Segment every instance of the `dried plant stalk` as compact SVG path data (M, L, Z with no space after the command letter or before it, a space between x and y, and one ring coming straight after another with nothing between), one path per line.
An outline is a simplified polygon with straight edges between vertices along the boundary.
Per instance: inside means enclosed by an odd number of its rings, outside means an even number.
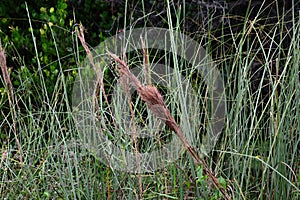
M151 79L149 78L151 78L149 66L149 57L146 50L144 41L142 37L140 38L141 40L141 42L143 54L144 61L145 73L146 84L149 85L151 84Z
M99 87L101 91L103 96L104 96L104 100L106 103L108 107L109 112L113 117L112 113L108 99L104 88L102 71L101 70L100 66L96 66L94 62L92 54L85 41L84 34L84 28L80 23L79 27L79 31L78 29L76 29L77 35L86 53L90 63L92 66L96 74L98 79L95 85L96 90L95 93L96 94L94 98L95 107L95 111L97 114L96 116L101 120L101 119L98 114L99 104L98 103L98 99L100 95ZM112 198L111 197L111 194L110 187L108 187L107 191L108 195L108 199ZM115 127L117 127L115 121L115 120L112 116L112 122ZM109 168L110 167L110 163L108 163ZM106 180L109 182L110 182L110 180ZM110 169L107 170L110 171Z
M79 27L79 31L78 29L76 30L77 32L78 37L86 53L90 63L96 73L98 79L95 86L96 89L99 87L103 95L105 102L106 103L108 107L109 113L113 116L112 113L108 99L104 88L103 79L103 75L100 66L96 66L94 62L92 54L85 41L84 32L84 28L80 23ZM96 112L99 107L98 102L98 98L100 94L99 90L96 90L95 103L95 106ZM116 127L115 119L112 117L112 122L114 125Z
M21 146L19 141L17 132L17 128L16 117L17 119L16 107L17 107L19 111L20 109L14 96L13 87L8 71L8 68L6 62L6 58L4 48L3 50L2 46L0 41L0 65L2 72L3 78L5 83L8 88L8 92L7 93L8 97L9 105L12 115L13 126L13 130L16 142L18 148L19 158L19 159L21 166L23 162L22 161Z
M140 159L139 154L137 138L137 131L135 122L135 118L134 111L132 105L132 99L130 93L130 80L129 78L125 76L121 76L120 79L120 84L124 91L127 98L130 111L131 115L132 131L132 140L135 147L134 149L136 158L137 168L138 173L138 177L139 193L140 191L139 198L137 195L136 199L140 199L142 197L143 191L143 187L141 173ZM126 64L126 56L124 53L123 57L124 61L124 64ZM138 81L137 78L136 81Z
M105 92L103 81L103 77L102 72L100 67L95 65L92 55L92 54L85 41L84 34L84 27L81 25L79 25L79 32L77 29L78 38L79 38L82 45L86 52L88 58L93 68L96 73L98 79L96 85L95 89L99 86L102 92L106 102L108 106L109 111L112 115L112 111L111 111L109 102L107 96ZM140 193L140 197L142 195L143 191L141 175L140 176L141 169L139 163L139 156L137 146L136 132L136 128L134 124L133 127L134 131L133 137L133 141L136 147L136 157L138 165L138 170L139 174L138 181ZM128 78L124 77L123 78L123 88L125 91L127 96L130 97L129 90ZM131 103L131 98L128 98L132 119L133 125L134 123L134 114ZM100 107L97 102L98 95L99 97L99 92L96 92L95 102L95 106L96 110ZM139 84L138 78L137 80L136 78L132 84ZM122 61L124 65L126 65L126 58L124 54L124 58L125 62L120 60L121 63ZM115 127L117 127L114 118L112 117L113 123ZM124 71L123 73L125 74L128 72ZM110 192L108 188L108 192L110 195ZM138 85L135 86L138 87Z
M140 82L135 76L135 75L131 73L126 62L122 61L118 56L108 51L107 50L108 55L114 59L119 65L118 70L121 77L123 76L127 77L130 81L134 89L136 89L142 100L146 103L147 107L151 110L151 112L159 118L165 121L165 123L171 130L175 132L183 144L185 148L198 164L202 165L205 173L209 176L215 187L219 189L223 195L225 199L230 199L230 198L225 189L221 185L213 173L209 168L204 160L200 158L196 152L189 143L178 124L176 122L172 115L171 115L169 110L166 106L163 98L156 87L148 85L144 86Z

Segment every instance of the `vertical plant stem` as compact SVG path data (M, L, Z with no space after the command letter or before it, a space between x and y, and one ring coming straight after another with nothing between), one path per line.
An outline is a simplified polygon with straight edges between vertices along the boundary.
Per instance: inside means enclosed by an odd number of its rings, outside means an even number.
M17 124L16 120L17 118L16 107L20 110L16 100L15 101L14 95L12 83L10 79L6 62L5 52L2 46L0 41L0 65L2 72L5 84L6 84L8 90L7 92L10 110L12 115L13 126L13 130L16 142L18 149L19 156L21 166L23 162L21 151L21 146L18 137L17 128Z
M96 87L94 87L98 90L95 91L96 95L95 97L95 101L94 101L96 105L95 106L96 112L99 107L97 97L100 95L98 89L97 88L99 87L101 91L105 101L108 107L109 112L113 117L112 113L108 99L104 88L103 79L103 75L100 66L96 66L94 62L92 54L85 41L84 34L84 28L80 23L79 27L79 31L78 29L76 29L78 37L79 38L82 45L85 50L89 60L97 76L98 81L97 79ZM115 119L113 118L112 117L112 122L116 128L116 126Z
M132 105L132 98L131 98L129 82L130 81L127 77L123 76L120 79L122 88L125 92L127 98L130 111L131 115L132 131L132 138L134 146L135 153L137 166L138 174L139 195L140 196L136 198L138 199L142 198L143 190L142 180L141 175L141 170L139 154L137 139L137 131L135 121L134 111ZM124 61L126 64L126 56L124 53Z
M143 55L144 65L145 71L145 75L146 83L147 85L151 85L151 78L149 66L149 57L146 50L145 45L145 44L142 37L140 38L141 40Z

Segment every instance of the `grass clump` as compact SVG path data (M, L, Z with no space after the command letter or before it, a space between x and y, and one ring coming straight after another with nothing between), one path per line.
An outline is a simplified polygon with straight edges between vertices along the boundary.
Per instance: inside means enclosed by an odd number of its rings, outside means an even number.
M207 165L196 165L193 159L186 151L180 152L180 156L175 162L167 163L159 170L145 173L130 173L112 168L113 163L103 162L96 152L91 151L82 140L74 116L70 94L74 80L69 74L80 76L78 72L84 62L78 38L74 33L66 31L74 47L68 56L73 58L75 68L69 69L62 66L66 59L58 48L55 29L48 28L54 50L50 54L56 58L50 62L55 64L56 73L51 79L53 87L49 93L47 84L48 76L39 60L38 49L40 45L33 32L32 39L36 72L32 73L28 68L30 64L23 61L21 55L17 58L21 69L19 76L12 77L5 59L11 56L3 51L11 47L7 41L3 42L0 56L2 73L0 106L1 110L0 133L0 197L10 199L30 199L34 198L57 199L217 199L223 198L222 189L233 199L298 199L300 195L300 151L300 116L299 95L300 21L298 11L280 9L280 1L274 1L277 13L271 16L269 6L262 4L245 6L245 16L237 16L232 12L226 13L226 6L219 4L200 3L193 7L188 3L179 5L167 0L166 12L160 15L160 25L171 30L178 30L194 37L207 51L214 60L224 82L226 97L225 124L217 144L211 151L199 158ZM150 67L155 62L174 65L173 72L178 74L172 87L160 86L165 102L165 106L181 128L183 133L195 131L194 139L199 142L193 146L199 154L201 147L201 141L205 140L206 124L209 116L199 114L193 116L194 124L203 124L196 127L185 126L183 118L194 110L206 111L210 103L209 92L199 74L193 74L194 68L168 52L147 49L149 56L146 60L142 51L137 51L126 54L128 69L145 62L150 66L149 73L153 76L157 72ZM106 130L102 133L113 142L120 143L135 154L137 149L141 152L153 144L156 140L125 138L126 132L119 127L122 122L121 113L112 115L108 108L118 110L121 106L114 103L111 92L117 85L119 72L108 66L102 70L103 86L99 91L97 101L99 109L95 111L100 117L99 123ZM152 124L155 120L142 102L146 97L133 96L130 102L133 115L129 115L136 124ZM188 107L180 94L184 84L179 75L184 75L193 86L191 90L202 100L201 104ZM125 16L123 31L129 31L155 22L156 18L143 7L142 16L145 23L128 23ZM219 185L219 191L214 187L206 170L210 170ZM171 139L175 134L163 135L171 132L172 127L164 127L164 132L159 136ZM125 7L124 16L135 13L127 9L133 5L129 3ZM194 17L201 21L191 20L192 8L199 11ZM214 24L216 19L223 19L221 25ZM166 138L164 145L156 145L158 149L169 143ZM197 23L197 30L192 28L193 23ZM16 88L13 82L19 80ZM152 82L145 77L145 82ZM28 94L34 91L35 96ZM298 7L294 1L293 7Z

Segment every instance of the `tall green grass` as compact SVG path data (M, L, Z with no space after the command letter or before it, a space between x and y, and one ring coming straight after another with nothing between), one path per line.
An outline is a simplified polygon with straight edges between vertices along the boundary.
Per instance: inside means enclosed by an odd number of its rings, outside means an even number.
M222 56L216 63L225 79L227 106L226 121L222 134L218 143L205 159L217 177L224 177L227 188L233 199L298 199L300 195L300 154L299 150L300 142L299 70L300 48L300 20L294 17L291 22L292 26L290 36L282 35L280 39L291 36L291 44L284 55L282 44L276 40L275 35L284 31L284 21L280 18L277 25L262 30L257 21L248 21L246 17L242 23L244 29L237 35L230 35L233 42L230 53L222 50L228 47L225 37L217 38ZM21 148L19 153L14 134L14 128L11 122L12 113L0 112L5 118L0 124L1 129L7 136L6 142L0 146L0 197L8 199L195 199L218 199L222 196L216 191L187 154L183 152L178 160L153 173L133 174L112 169L86 148L79 136L72 110L63 68L60 63L60 74L57 79L54 95L47 95L46 85L34 85L34 81L20 79L23 81L20 87L14 90L14 95L24 110L18 112L17 105L10 107L16 111L17 135ZM175 79L174 88L169 88L164 97L167 102L172 114L182 116L180 112L187 113L191 111L183 105L185 100L173 94L180 90L180 78ZM169 29L176 29L180 31L181 13L169 0L168 19ZM32 87L41 92L36 99L40 99L41 106L37 108L30 104L31 100L26 97L28 82L33 83ZM263 55L260 59L260 66L257 70L261 75L255 86L252 84L255 74L252 67L258 54ZM184 74L187 67L176 57L172 55L175 73ZM204 46L210 47L216 39L212 33L201 37L198 41L206 41ZM138 113L145 109L139 99L132 103L137 112L137 118L143 118ZM119 141L111 124L106 124L111 140ZM264 46L267 41L274 45L277 53L273 53ZM74 37L74 49L78 49L80 45L75 35L69 34ZM72 55L80 64L79 51L74 51ZM196 94L203 95L199 82L196 88ZM146 140L142 146L147 149L153 144ZM172 11L178 13L175 23L171 18ZM105 118L105 104L99 114ZM125 145L134 148L130 141L125 139ZM55 62L61 63L62 56L57 53L58 58ZM185 127L182 123L184 132L196 127ZM42 73L37 73L42 83L44 78ZM178 102L184 108L188 110L178 110ZM266 88L270 94L264 99ZM142 63L136 59L132 65ZM195 135L196 139L202 139L200 134ZM37 41L32 39L37 51ZM119 105L110 104L117 110ZM198 124L205 123L200 118ZM37 66L40 72L43 66ZM54 44L59 45L52 37ZM128 58L134 60L134 56Z

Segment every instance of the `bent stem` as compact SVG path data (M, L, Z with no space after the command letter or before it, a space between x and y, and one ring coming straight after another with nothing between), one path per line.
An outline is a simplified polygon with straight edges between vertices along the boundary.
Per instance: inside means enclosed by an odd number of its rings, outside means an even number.
M117 69L120 74L120 77L128 79L133 87L137 92L141 98L146 104L153 114L159 118L165 121L165 124L173 131L174 131L181 141L188 152L194 159L196 163L202 165L205 172L211 180L213 184L223 195L225 199L230 199L230 197L226 191L218 181L214 174L209 168L204 160L200 158L196 152L189 143L178 124L176 122L166 105L162 96L158 90L155 86L146 85L142 85L135 75L131 73L128 66L126 62L122 60L116 55L108 51L107 50L108 55L114 59L119 65L118 69ZM147 73L144 74L148 77Z

